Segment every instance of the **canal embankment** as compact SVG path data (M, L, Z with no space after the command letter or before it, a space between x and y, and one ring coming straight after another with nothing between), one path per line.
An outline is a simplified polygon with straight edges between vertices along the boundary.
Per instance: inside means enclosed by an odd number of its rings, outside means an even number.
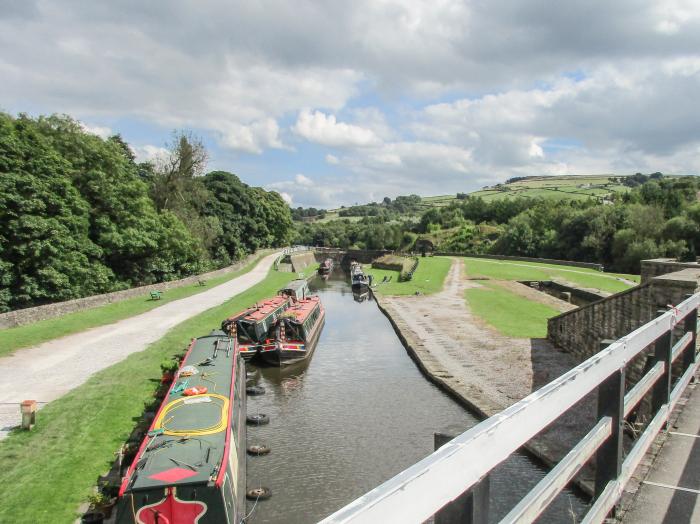
M557 349L542 338L516 338L503 335L471 312L465 297L469 288L481 285L465 278L464 259L454 258L442 291L431 295L397 296L375 294L375 299L381 311L387 316L407 351L427 377L468 409L483 418L495 415L578 364L574 357ZM588 398L560 421L526 445L527 451L549 466L555 465L594 424L595 398ZM590 471L585 471L577 482L586 492L591 492ZM554 298L545 294L548 303L553 304ZM571 306L562 301L561 308Z

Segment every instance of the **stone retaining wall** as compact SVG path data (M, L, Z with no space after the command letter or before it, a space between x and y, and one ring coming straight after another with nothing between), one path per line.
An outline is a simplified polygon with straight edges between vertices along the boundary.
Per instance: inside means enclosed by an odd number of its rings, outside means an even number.
M551 342L565 351L572 353L580 363L599 352L601 340L615 340L633 331L658 316L657 310L667 310L667 305L675 305L683 301L687 295L698 292L700 281L700 269L685 269L685 270L656 277L643 284L549 319L547 333L547 337ZM650 350L646 350L627 366L627 375L629 383L636 383L643 374L647 355Z
M697 262L679 262L675 259L671 258L661 258L657 259L641 260L641 281L643 284L654 277L686 269L699 269L700 267Z
M604 268L602 264L581 262L563 260L540 258L500 255L484 254L479 254L438 251L434 253L437 256L453 256L488 259L514 261L528 262L543 263L577 267L592 269L599 271L603 271Z
M291 266L293 272L300 272L307 267L314 264L316 262L314 254L310 250L305 252L301 252L295 253L290 255Z
M152 291L162 291L194 284L201 280L206 280L240 270L259 256L273 253L274 249L265 249L257 252L234 264L221 269L198 275L191 276L183 279L170 281L103 294L12 311L0 314L0 329L14 327L64 315L70 313L92 308L138 296L145 296Z

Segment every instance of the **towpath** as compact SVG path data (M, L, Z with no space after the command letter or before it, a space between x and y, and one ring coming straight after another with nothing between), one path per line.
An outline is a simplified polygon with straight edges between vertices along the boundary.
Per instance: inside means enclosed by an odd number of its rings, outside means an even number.
M161 338L174 326L241 293L264 279L279 253L275 253L265 257L249 272L204 292L166 304L144 313L117 322L46 342L38 346L18 351L11 355L0 359L0 439L6 437L10 429L20 424L19 403L26 398L36 400L41 407L87 381L91 375L122 360L132 353L142 351L150 344Z
M484 417L492 416L574 367L577 363L572 356L555 348L544 339L511 338L500 334L471 313L464 296L468 287L479 286L478 282L466 280L463 258L454 258L442 292L431 295L378 297L378 303L387 312L408 348L428 375ZM574 410L554 427L529 443L528 448L549 464L557 462L587 430L593 422L594 411L588 399L588 409ZM562 310L572 307L566 303L545 295L541 300ZM535 292L524 286L519 294L531 294Z

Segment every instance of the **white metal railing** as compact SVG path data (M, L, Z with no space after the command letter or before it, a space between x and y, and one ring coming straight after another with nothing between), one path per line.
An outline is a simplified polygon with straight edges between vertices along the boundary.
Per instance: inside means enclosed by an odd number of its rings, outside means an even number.
M281 261L284 257L296 252L302 251L306 251L312 249L308 246L298 245L296 246L292 246L284 248L280 254L276 259L274 263L274 269L277 270Z
M527 397L455 438L430 455L323 520L328 523L424 522L442 508L477 486L497 466L591 392L598 390L598 421L594 428L525 496L501 522L533 522L590 458L596 459L596 500L583 521L589 523L601 523L617 502L625 485L665 422L698 367L696 348L697 318L700 294L696 294L629 334L613 342L589 359ZM654 416L627 456L623 458L622 433L624 419L651 390ZM652 344L655 348L655 364L625 395L625 366ZM672 389L671 364L682 356L682 373ZM681 323L685 333L672 345L673 332Z

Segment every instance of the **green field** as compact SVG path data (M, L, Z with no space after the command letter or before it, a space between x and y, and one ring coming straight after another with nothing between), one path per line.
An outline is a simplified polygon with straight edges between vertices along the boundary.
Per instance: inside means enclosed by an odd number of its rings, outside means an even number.
M518 197L578 200L595 199L600 199L616 193L625 192L630 189L615 180L611 180L612 175L588 176L583 175L577 176L566 176L536 177L507 184L502 184L471 193L472 196L479 196L487 200Z
M550 280L554 279L565 280L583 287L592 288L614 293L626 290L634 286L625 280L638 283L640 279L639 275L632 275L601 272L591 269L531 262L507 261L471 258L465 258L465 267L467 275L471 278L477 278L481 277L499 280Z
M141 416L145 405L149 404L160 379L160 362L182 351L193 337L200 336L219 326L225 317L266 297L276 294L277 290L290 280L290 274L271 271L264 281L226 302L178 325L164 337L141 352L130 355L123 361L94 375L84 384L43 408L37 415L37 425L32 432L15 431L0 444L0 522L27 524L42 522L73 522L79 505L91 494L98 476L108 470L116 452L129 435L136 422Z
M200 293L248 272L258 263L262 256L260 255L239 271L228 273L215 278L208 279L205 286L193 284L164 291L160 300L151 300L149 294L120 301L89 309L68 314L62 316L12 328L0 330L0 356L6 355L18 349L36 345L56 338L83 331L90 328L112 323L150 310L173 301Z
M547 319L559 314L560 312L543 304L528 300L501 287L497 283L483 282L483 287L468 289L465 294L470 310L504 335L517 338L542 338L546 336L547 328Z
M411 281L405 282L399 282L399 272L395 271L376 269L368 269L365 271L373 276L374 285L376 285L375 292L384 295L412 295L418 292L422 294L429 294L437 292L441 290L448 271L451 265L450 259L445 257L426 257L424 258L419 258L419 265L415 272ZM382 283L382 280L386 277L391 277L391 281Z

